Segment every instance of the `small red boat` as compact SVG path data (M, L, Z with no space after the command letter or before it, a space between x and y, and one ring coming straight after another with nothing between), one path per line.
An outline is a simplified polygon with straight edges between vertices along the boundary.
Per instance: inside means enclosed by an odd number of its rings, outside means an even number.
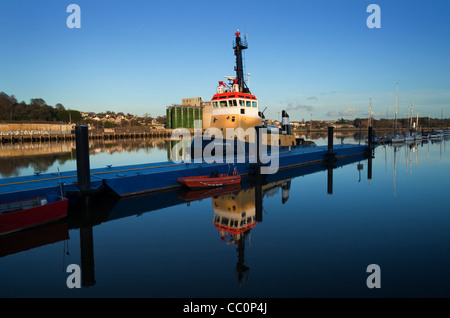
M53 198L47 197L39 197L31 199L0 204L0 235L3 235L22 230L44 224L58 220L67 216L68 202L67 198L61 196L51 197Z
M221 187L236 184L240 184L241 180L241 176L238 174L237 170L233 170L232 175L226 174L216 174L196 176L178 178L177 181L190 188L198 188L217 187Z

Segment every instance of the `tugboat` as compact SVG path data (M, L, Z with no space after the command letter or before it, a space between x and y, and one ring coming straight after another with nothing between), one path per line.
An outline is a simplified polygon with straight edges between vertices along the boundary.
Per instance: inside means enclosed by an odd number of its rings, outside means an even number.
M263 112L259 111L259 102L255 95L252 94L244 79L242 51L248 48L246 37L242 40L239 30L236 31L233 46L235 57L236 55L235 77L227 77L230 81L229 85L220 80L216 92L211 99L212 109L210 127L202 137L198 136L194 137L191 144L191 148L188 153L194 158L194 152L197 147L201 147L201 151L196 154L203 153L204 148L213 141L214 147L223 147L223 155L248 154L252 152L249 143L255 143L255 127L263 128L265 135L261 140L268 146L276 144L271 140L271 135L277 135L279 150L294 147L312 147L317 145L314 142L306 141L302 138L297 138L291 132L291 128L289 116L285 110L282 111L282 124L280 129L275 125L271 125L267 124ZM201 138L201 143L197 138Z

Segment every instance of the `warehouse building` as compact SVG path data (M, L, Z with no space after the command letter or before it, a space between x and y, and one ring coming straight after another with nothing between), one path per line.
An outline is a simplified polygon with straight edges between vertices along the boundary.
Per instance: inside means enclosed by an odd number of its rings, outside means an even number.
M181 105L174 105L167 107L166 112L167 123L166 126L167 129L172 129L181 128L194 129L194 120L201 120L203 129L208 128L210 124L211 114L211 102L203 102L203 100L200 96L195 98L184 98Z

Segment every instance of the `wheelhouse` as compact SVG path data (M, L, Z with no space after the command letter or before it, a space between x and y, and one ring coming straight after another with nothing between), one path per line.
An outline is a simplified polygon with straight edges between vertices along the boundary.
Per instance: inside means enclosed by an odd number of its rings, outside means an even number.
M223 108L228 107L251 108L258 108L258 102L255 96L250 94L244 93L224 93L220 94L215 94L211 100L213 109Z

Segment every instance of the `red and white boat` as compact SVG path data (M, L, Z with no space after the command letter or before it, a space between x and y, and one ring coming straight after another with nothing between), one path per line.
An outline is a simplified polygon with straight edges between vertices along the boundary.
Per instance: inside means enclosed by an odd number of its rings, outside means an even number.
M233 170L233 172L231 175L227 174L209 175L194 176L178 178L177 181L190 188L200 188L217 187L221 187L231 185L240 184L241 180L241 176L238 174L237 170Z
M3 235L45 224L61 219L67 216L68 204L68 199L61 196L52 197L53 198L47 197L39 197L31 199L4 203L0 204L0 235Z

